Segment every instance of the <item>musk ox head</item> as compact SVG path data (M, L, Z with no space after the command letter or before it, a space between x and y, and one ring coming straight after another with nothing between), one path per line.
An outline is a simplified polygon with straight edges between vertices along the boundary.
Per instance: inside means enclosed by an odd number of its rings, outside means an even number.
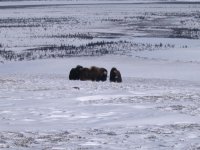
M81 71L83 67L79 65L77 65L76 68L72 68L69 75L69 80L79 80L80 78L80 71Z
M121 74L120 71L113 67L110 72L110 82L122 82Z
M106 81L107 79L107 70L104 68L100 68L93 66L90 68L82 68L80 72L80 80L81 80L85 81L83 80L99 81Z

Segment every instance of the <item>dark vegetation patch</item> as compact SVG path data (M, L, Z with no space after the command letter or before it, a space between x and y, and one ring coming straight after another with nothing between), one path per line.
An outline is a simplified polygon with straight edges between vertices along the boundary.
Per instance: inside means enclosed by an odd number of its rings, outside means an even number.
M109 42L103 41L99 41L101 42L92 42L85 45L76 46L74 45L50 45L42 47L34 48L25 50L19 53L16 53L12 51L0 50L0 55L3 59L11 61L14 60L14 61L31 60L39 59L52 58L76 57L85 56L100 56L109 54L118 55L131 55L132 50L133 51L142 51L147 50L151 51L154 50L158 50L170 48L174 48L175 46L170 44L166 44L158 43L160 44L139 43L135 43L127 41L123 41L113 42L114 41Z
M85 39L92 40L94 38L93 35L92 35L89 33L75 33L73 34L68 34L54 35L44 36L44 38L67 38L65 39L70 38L81 39Z
M200 29L194 28L195 29L181 28L173 28L172 30L174 34L173 34L169 37L174 38L180 38L195 39L199 39L200 37Z
M13 27L17 28L24 27L42 27L49 26L53 24L59 24L57 25L68 24L72 25L74 24L78 24L79 22L79 20L74 17L61 17L57 18L47 17L41 17L39 18L6 18L0 19L0 28L6 28Z

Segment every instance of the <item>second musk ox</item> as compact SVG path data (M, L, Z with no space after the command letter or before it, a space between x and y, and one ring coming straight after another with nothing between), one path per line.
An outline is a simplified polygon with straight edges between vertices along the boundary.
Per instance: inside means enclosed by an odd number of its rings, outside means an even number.
M122 79L120 71L113 67L110 72L110 82L122 82Z
M106 81L107 79L107 70L105 68L101 68L93 66L90 68L83 68L83 67L79 65L75 68L72 68L69 75L69 79L72 80L79 80L86 81L84 80L99 81Z
M93 66L90 68L82 68L80 72L80 80L85 81L85 80L98 81L106 81L107 79L107 70L105 68L101 68Z

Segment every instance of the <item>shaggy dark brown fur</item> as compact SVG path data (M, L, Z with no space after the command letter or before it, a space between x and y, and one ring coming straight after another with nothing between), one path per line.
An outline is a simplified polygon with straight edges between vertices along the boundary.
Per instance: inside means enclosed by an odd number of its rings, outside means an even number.
M79 80L80 78L80 71L81 71L83 67L79 65L77 65L76 68L72 68L69 74L69 79L72 80Z
M110 72L110 82L122 82L122 79L120 71L113 67Z
M86 68L82 68L80 72L80 80L85 81L86 80L90 80L90 69Z
M82 68L80 72L80 80L81 80L85 81L83 80L99 81L106 81L107 79L107 70L104 68L100 68L93 66L89 69L90 68Z

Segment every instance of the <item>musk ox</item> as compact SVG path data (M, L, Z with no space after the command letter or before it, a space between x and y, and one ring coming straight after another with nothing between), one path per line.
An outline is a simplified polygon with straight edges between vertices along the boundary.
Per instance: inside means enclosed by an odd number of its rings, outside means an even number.
M72 68L70 71L69 76L69 80L79 80L80 78L80 71L81 71L83 67L79 65L77 65L76 68Z
M85 81L86 80L90 80L90 69L88 68L82 68L80 71L80 80Z
M85 80L98 81L106 81L107 79L107 70L105 68L101 68L93 66L90 68L82 68L80 72L80 80L85 81Z
M110 72L110 82L122 82L121 74L120 71L113 67Z

